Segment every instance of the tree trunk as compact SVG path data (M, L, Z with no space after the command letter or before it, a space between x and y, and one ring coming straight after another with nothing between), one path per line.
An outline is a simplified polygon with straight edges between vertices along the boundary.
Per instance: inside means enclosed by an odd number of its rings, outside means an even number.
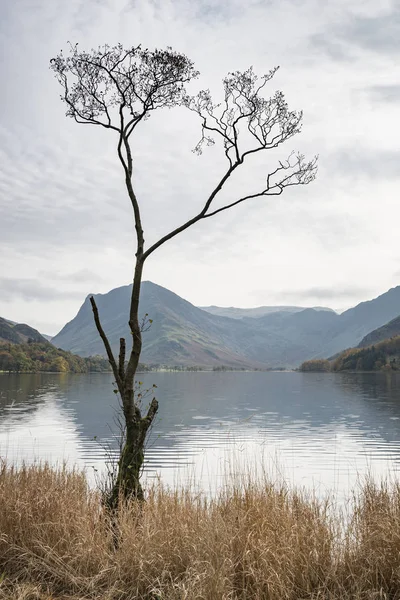
M120 497L127 499L131 497L140 500L144 500L143 490L140 481L141 471L144 459L144 441L141 432L141 423L132 422L126 425L126 438L121 453L118 465L118 471L117 478L107 502L108 506L113 509L117 508Z
M118 471L117 478L109 497L106 504L112 509L116 509L121 498L127 499L134 498L140 501L144 499L143 491L140 480L144 459L144 450L147 433L151 425L158 410L158 401L153 397L145 417L141 416L140 409L134 405L134 416L128 419L124 408L126 428L125 439L118 465Z
M125 366L125 360L126 346L125 339L120 338L120 350L118 364L115 359L107 337L101 325L96 305L93 296L91 299L96 325L105 346L107 354L115 376L122 403L125 425L123 446L119 460L117 477L106 503L111 509L116 509L121 498L127 499L132 497L140 500L144 499L140 478L144 459L144 447L148 430L151 425L158 410L158 401L153 398L147 412L146 416L142 416L141 410L135 399L135 377L139 362L142 346L142 326L139 320L139 303L144 261L144 239L139 207L132 185L132 158L128 140L122 129L118 147L119 156L125 172L125 181L128 193L133 207L137 240L137 248L129 315L129 326L132 337L132 347L129 359ZM121 149L124 145L126 152L126 162L121 153Z
M134 379L138 367L142 344L142 333L138 315L139 299L143 266L143 262L139 254L136 263L132 291L129 321L130 330L132 335L132 348L129 360L125 368L125 340L120 338L120 351L118 368L114 359L114 371L117 375L118 388L121 396L125 425L123 446L119 460L117 477L106 503L112 509L116 509L121 498L127 499L135 498L141 501L144 497L143 490L140 481L144 459L144 450L147 433L158 410L158 401L153 397L146 415L142 416L141 410L135 399Z

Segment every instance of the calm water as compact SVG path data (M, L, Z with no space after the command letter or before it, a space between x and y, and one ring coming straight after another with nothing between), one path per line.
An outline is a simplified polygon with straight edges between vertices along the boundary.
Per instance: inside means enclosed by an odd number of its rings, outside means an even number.
M140 375L144 389L156 383L160 409L147 452L146 477L160 476L167 483L185 483L188 479L207 491L217 488L225 476L248 468L267 471L273 478L282 475L289 483L314 488L319 494L332 489L340 496L355 485L358 476L370 472L378 477L398 471L400 463L400 374L320 374L280 372L276 373L200 373L156 373ZM119 399L112 392L112 376L107 374L78 375L64 374L0 375L0 456L11 461L46 459L54 463L64 461L86 467L92 481L95 468L99 474L104 472L105 447L115 448L116 418Z

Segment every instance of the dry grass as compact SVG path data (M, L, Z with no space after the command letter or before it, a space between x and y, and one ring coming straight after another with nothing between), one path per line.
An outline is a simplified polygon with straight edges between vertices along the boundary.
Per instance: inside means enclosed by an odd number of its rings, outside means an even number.
M400 598L400 486L367 482L355 499L355 506L351 519L346 521L329 505L279 486L245 483L233 485L212 500L183 491L169 491L159 485L148 492L147 502L141 507L134 503L121 508L116 525L120 539L119 547L114 549L112 532L106 515L101 507L99 494L89 490L83 474L64 470L54 470L45 465L16 469L3 465L0 469L0 600L102 599L191 600L245 600L356 599L363 600Z

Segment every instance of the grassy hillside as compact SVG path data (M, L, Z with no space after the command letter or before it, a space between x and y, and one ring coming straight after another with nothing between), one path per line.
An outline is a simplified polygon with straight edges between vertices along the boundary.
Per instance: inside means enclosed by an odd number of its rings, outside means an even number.
M102 357L98 356L83 358L66 351L56 348L47 341L40 343L15 344L11 343L0 343L0 371L13 372L67 372L82 373L92 371L98 372L110 370L110 366L107 360Z

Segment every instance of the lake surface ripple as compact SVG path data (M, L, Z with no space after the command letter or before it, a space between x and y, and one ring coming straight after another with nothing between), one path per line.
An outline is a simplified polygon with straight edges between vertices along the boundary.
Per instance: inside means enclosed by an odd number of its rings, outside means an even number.
M151 434L146 455L146 478L160 477L167 484L185 484L189 480L199 489L214 492L227 477L251 470L255 476L265 472L275 479L282 477L289 483L314 489L319 495L332 490L339 496L346 494L367 472L379 478L398 472L400 461L400 373L352 373L326 374L287 372L194 372L172 373L160 372L139 375L143 391L155 384L160 410ZM46 460L59 464L63 461L86 468L91 481L105 472L105 457L110 452L115 455L119 398L113 392L113 376L108 374L2 374L0 378L0 456L11 462Z

